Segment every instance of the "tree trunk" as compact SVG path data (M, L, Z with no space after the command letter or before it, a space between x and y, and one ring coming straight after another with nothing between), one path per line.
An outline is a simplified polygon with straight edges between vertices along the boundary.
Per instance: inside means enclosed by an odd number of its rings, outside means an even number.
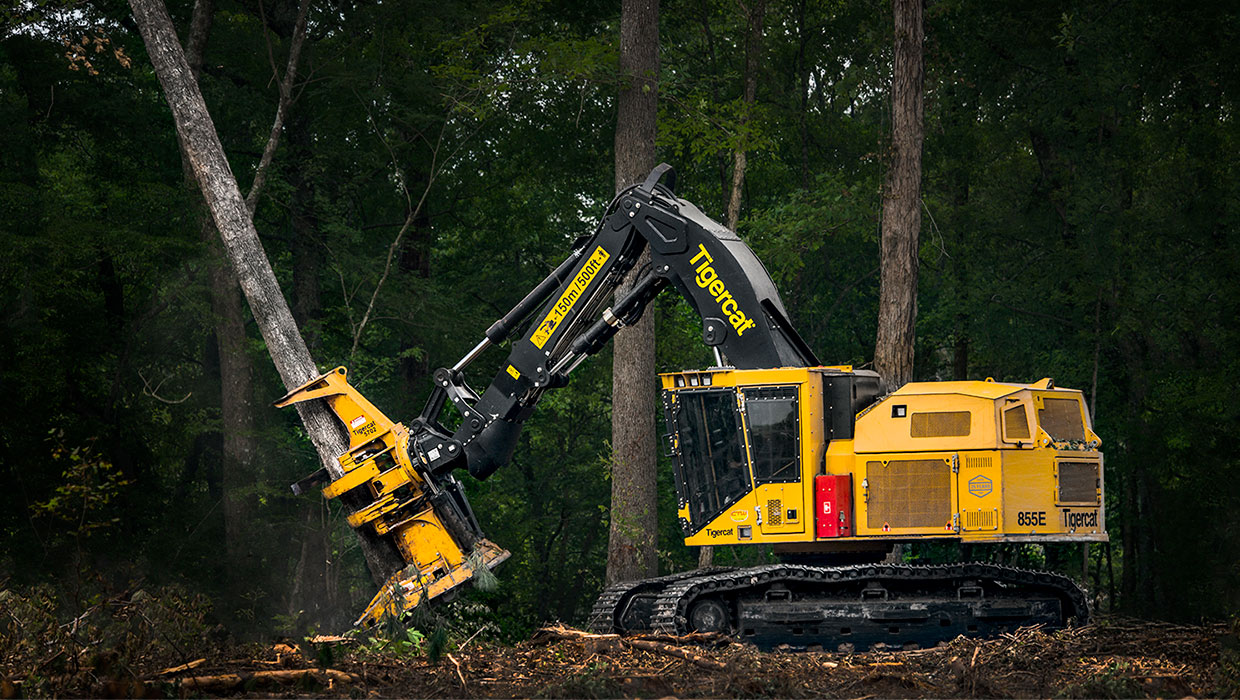
M710 545L699 547L698 568L708 568L713 566L714 555L714 547Z
M200 208L200 229L208 251L209 293L217 355L220 387L222 512L224 520L225 548L229 562L230 582L239 583L249 579L254 562L250 561L255 539L253 529L253 488L258 456L253 399L253 366L247 352L244 312L236 279L224 257L208 212ZM200 74L215 9L211 0L197 0L194 4L186 46L186 62L196 80ZM188 155L182 150L182 161L187 187L194 187L194 178Z
M914 359L914 332L917 308L918 240L921 221L921 166L923 135L923 45L922 0L893 0L895 39L892 91L892 129L891 160L884 187L878 327L874 367L885 380L888 390L895 390L912 379Z
M314 352L318 345L322 308L318 278L322 259L318 237L318 221L315 208L315 192L310 171L314 148L308 117L295 111L288 120L289 169L294 187L291 212L292 294L292 312L310 351ZM301 629L333 627L348 621L334 619L339 613L336 597L338 568L331 552L331 522L324 498L302 498L300 504L304 525L301 531L301 546L288 601L288 615L299 620Z
M218 258L211 262L210 277L210 295L219 360L221 394L220 399L222 442L221 468L223 487L223 510L225 525L225 547L231 562L248 562L247 566L237 566L237 573L243 577L248 575L254 540L253 524L255 505L253 489L258 462L258 447L255 426L252 362L246 351L246 335L243 305L236 280L225 260ZM213 232L209 225L204 233Z
M746 130L751 119L751 114L756 98L756 84L762 44L765 7L765 0L751 0L749 5L741 4L747 22L743 95L745 106L740 123L742 133ZM740 208L747 162L747 137L744 133L735 151L727 218L727 227L734 231L738 224Z
M149 55L172 112L179 139L223 241L226 252L281 379L287 388L295 388L319 373L293 320L233 175L200 92L187 63L163 0L131 0L130 4ZM318 402L297 403L298 411L325 468L335 478L344 474L336 458L348 448L345 433L325 404ZM384 581L402 565L398 554L363 536L363 550L375 580Z
M797 66L798 89L800 96L800 108L798 114L798 127L800 139L800 159L801 185L804 190L810 187L810 171L808 113L810 90L809 74L810 70L806 54L808 40L806 22L806 0L800 0L797 5L797 35L798 39Z
M614 340L612 424L612 496L606 581L611 582L652 577L657 571L656 544L657 525L656 482L657 456L653 421L655 401L654 344L654 309L648 309L639 322L619 331ZM620 67L626 81L619 92L615 150L616 192L644 179L655 164L658 53L658 0L622 0ZM618 299L632 287L636 274L648 265L650 259L648 250L615 293Z

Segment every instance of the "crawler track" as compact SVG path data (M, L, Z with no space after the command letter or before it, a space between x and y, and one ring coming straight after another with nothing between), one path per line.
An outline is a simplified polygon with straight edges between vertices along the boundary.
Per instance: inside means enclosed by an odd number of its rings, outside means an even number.
M1088 620L1088 608L1083 592L1069 579L1061 575L978 563L931 566L877 565L822 567L780 564L752 568L697 571L612 586L602 593L592 612L590 626L595 632L648 631L680 635L696 630L726 632L767 650L776 647L866 650L875 647L926 647L959 636L990 636L1034 623L1054 628Z

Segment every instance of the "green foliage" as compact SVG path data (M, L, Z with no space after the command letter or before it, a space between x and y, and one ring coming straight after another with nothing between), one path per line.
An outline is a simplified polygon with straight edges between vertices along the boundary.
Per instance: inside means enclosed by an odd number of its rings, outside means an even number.
M1040 379L1086 390L1107 457L1107 511L1119 603L1132 612L1188 619L1240 610L1237 454L1240 245L1237 228L1235 9L1224 4L1112 6L1070 1L980 5L949 1L928 5L923 213L916 378ZM123 4L39 3L0 13L0 382L8 399L0 408L0 575L19 585L58 582L77 606L93 584L115 589L136 578L229 597L221 615L289 632L344 627L375 591L340 507L291 497L284 486L318 467L296 415L264 408L285 391L247 320L259 459L249 484L225 479L218 350L207 281L219 258L204 243L195 196L186 190L170 115ZM613 191L614 96L618 88L618 18L615 4L477 0L463 3L367 3L314 10L295 99L254 221L321 368L347 364L354 384L394 419L418 414L435 367L452 365L595 225ZM881 190L889 127L890 18L886 6L852 1L769 5L755 109L742 102L745 20L736 2L713 1L662 7L658 155L677 166L680 194L722 219L735 147L749 153L740 231L775 278L793 321L825 363L866 366L874 344ZM580 623L603 582L608 532L609 352L580 366L567 389L549 394L528 423L511 466L465 487L486 533L514 557L434 622L381 637L404 654L423 654L437 630L510 640L553 618ZM242 190L247 189L276 109L271 60L283 68L293 5L217 7L200 84ZM659 371L710 364L696 315L668 294L656 303ZM660 466L660 569L681 570L697 561L677 527L669 463ZM1055 549L1011 545L973 556L1072 571L1078 560ZM247 562L226 561L225 497L249 503ZM467 370L474 387L487 386L510 347L491 348ZM766 549L719 549L719 564L769 561ZM909 555L925 562L957 556L954 547L916 546ZM171 3L182 27L191 3Z
M114 529L120 522L120 517L108 517L111 505L130 482L123 479L117 468L98 454L92 441L84 446L66 446L64 431L59 429L49 430L49 440L52 444L50 455L52 464L64 465L61 474L62 481L47 500L33 503L30 510L34 516L56 521L67 528L67 534L79 540Z

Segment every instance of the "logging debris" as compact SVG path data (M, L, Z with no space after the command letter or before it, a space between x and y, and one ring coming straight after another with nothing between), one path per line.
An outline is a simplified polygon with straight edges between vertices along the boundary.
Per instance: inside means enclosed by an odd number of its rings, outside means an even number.
M1235 696L1240 688L1240 643L1235 630L1223 624L1188 626L1113 618L1086 627L1050 632L1031 627L986 640L959 638L933 649L855 653L831 652L762 652L719 635L597 635L561 625L545 627L525 642L509 646L472 638L449 647L437 664L423 651L397 653L348 638L316 638L264 646L236 647L172 666L166 663L144 667L141 659L118 661L87 674L59 678L53 686L26 673L9 658L0 670L4 697L89 694L102 697L245 696L294 694L298 696L542 697L975 697L1106 697Z

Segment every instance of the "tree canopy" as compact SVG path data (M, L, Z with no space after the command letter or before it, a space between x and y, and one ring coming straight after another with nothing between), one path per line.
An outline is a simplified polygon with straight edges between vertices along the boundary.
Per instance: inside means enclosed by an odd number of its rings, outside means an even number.
M1240 459L1234 445L1240 410L1231 396L1240 376L1240 226L1238 10L1229 3L1080 2L976 3L937 0L925 6L926 121L915 379L1041 379L1085 390L1106 458L1106 506L1114 550L1092 546L1094 594L1115 609L1178 620L1240 612ZM225 558L219 365L208 273L220 260L201 234L197 194L186 187L171 117L125 2L47 0L0 12L0 383L9 399L0 406L0 587L53 581L73 597L91 589L178 582L209 594L226 590L239 573ZM619 3L471 0L467 2L310 3L308 30L281 140L253 221L321 369L347 364L353 383L394 419L419 411L434 368L453 364L595 225L613 191L613 135L619 81ZM748 156L738 226L778 283L794 323L824 362L864 366L874 358L881 188L889 153L892 16L886 5L848 0L767 2L753 105L745 101L747 15L738 2L686 0L661 6L657 158L676 166L680 193L722 221L730 198L734 152ZM518 631L548 619L580 620L602 586L606 561L611 363L600 355L540 404L509 467L467 487L485 533L514 553L494 594L472 594L479 613ZM263 408L284 392L251 318L246 321L259 466L245 489L255 554L219 612L229 620L290 629L346 621L374 591L341 512L291 495L286 486L316 468L314 449L292 415ZM299 4L290 0L216 0L199 83L241 189L247 191L271 127ZM710 363L690 309L669 295L656 304L659 372ZM659 570L690 568L697 556L681 544L667 465L661 466ZM980 555L1071 570L1080 558L1054 548L1013 547ZM486 380L507 351L499 347L473 364ZM716 563L758 560L765 551L717 551ZM169 1L180 31L188 32L192 2ZM293 581L315 570L317 605ZM910 557L944 556L921 547Z

